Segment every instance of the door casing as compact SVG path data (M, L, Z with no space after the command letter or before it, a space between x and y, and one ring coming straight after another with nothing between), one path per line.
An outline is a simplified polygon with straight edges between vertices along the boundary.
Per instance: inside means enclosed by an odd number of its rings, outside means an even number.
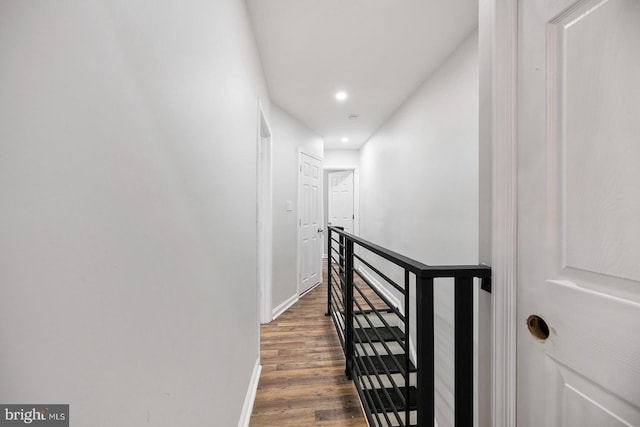
M479 4L480 28L487 32L480 42L480 55L487 58L489 81L481 81L480 85L489 85L490 102L482 104L489 109L489 123L480 124L488 127L491 148L492 192L491 214L492 234L492 311L491 315L492 349L492 382L491 387L492 423L493 427L516 427L516 325L517 231L517 61L518 11L517 2L512 0L481 0Z
M258 296L258 311L261 323L265 324L272 321L272 285L273 253L272 248L273 244L272 207L273 188L272 177L272 134L261 104L259 101L258 112L257 163L257 215L258 219L257 230L258 235L257 254Z

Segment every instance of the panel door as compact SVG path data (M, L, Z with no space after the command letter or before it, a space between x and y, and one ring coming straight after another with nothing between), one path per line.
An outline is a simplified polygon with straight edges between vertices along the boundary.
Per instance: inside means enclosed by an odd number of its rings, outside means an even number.
M321 281L322 256L321 222L321 161L301 152L300 159L300 217L299 221L300 227L300 243L299 268L300 274L299 293L303 293Z
M520 0L519 5L518 76L518 273L517 408L518 426L574 426L578 427L640 426L640 0L575 1L561 0Z
M332 172L328 174L329 191L328 204L328 208L329 224L333 226L339 226L344 227L345 232L354 233L354 186L353 171L340 171L338 172Z

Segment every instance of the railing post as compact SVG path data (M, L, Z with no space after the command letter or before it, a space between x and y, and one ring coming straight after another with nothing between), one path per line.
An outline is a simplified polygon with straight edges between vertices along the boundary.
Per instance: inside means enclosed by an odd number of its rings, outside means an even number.
M330 227L328 227L328 235L327 256L328 260L327 261L328 265L327 272L328 275L327 280L328 285L327 306L327 310L325 316L331 316L331 305L332 283L332 254L331 250L332 246L332 232Z
M411 366L411 353L410 349L411 335L410 323L411 313L410 306L411 308L410 277L410 271L405 269L404 287L405 291L404 308L404 314L405 318L404 329L405 342L407 350L405 353L405 364L406 368L405 377L405 388L404 395L406 404L405 405L405 425L410 426L411 413L410 408L410 390L411 388L410 373L409 367Z
M339 259L340 269L339 269L344 275L345 261L344 257L345 255L345 239L344 235L340 234L339 237L339 255L340 255Z
M473 378L473 330L474 326L473 317L473 277L455 277L454 305L455 369L454 367L455 377L454 395L455 409L455 427L462 427L473 426L473 393L474 389Z
M418 275L416 279L416 315L417 357L417 425L421 427L434 427L435 406L434 391L435 383L434 366L434 278Z
M347 378L352 379L352 371L354 350L353 335L353 240L349 239L345 239L345 257L344 261L345 267L345 298L344 302L345 318L345 344L346 374Z

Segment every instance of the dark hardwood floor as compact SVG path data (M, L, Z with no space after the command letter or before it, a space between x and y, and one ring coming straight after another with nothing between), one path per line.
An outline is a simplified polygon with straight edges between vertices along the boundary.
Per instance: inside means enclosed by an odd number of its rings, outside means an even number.
M271 323L261 327L261 362L263 366L250 424L251 427L317 426L346 427L367 427L355 387L344 375L345 363L341 347L331 319L324 316L327 302L327 280L304 296L291 308Z

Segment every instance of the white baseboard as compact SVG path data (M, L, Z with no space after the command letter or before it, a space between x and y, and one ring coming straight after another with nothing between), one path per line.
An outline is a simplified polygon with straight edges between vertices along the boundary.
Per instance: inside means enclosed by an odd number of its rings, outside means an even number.
M409 341L409 354L410 360L413 364L417 366L417 352L413 341L410 336ZM436 427L437 427L437 423L436 422Z
M309 293L321 284L323 282L319 282L314 285L313 284L310 288L303 292L299 295L299 298L301 298Z
M391 302L394 307L403 312L399 299L395 296L374 277L372 273L370 273L366 266L360 265L357 269L358 272L371 283L371 285L383 295Z
M289 298L272 310L272 320L274 320L298 301L299 297L297 297L299 296L294 294Z
M260 360L261 359L257 358L253 369L252 376L250 382L249 387L246 394L238 427L248 427L250 423L250 420L255 400L262 367L260 364Z

